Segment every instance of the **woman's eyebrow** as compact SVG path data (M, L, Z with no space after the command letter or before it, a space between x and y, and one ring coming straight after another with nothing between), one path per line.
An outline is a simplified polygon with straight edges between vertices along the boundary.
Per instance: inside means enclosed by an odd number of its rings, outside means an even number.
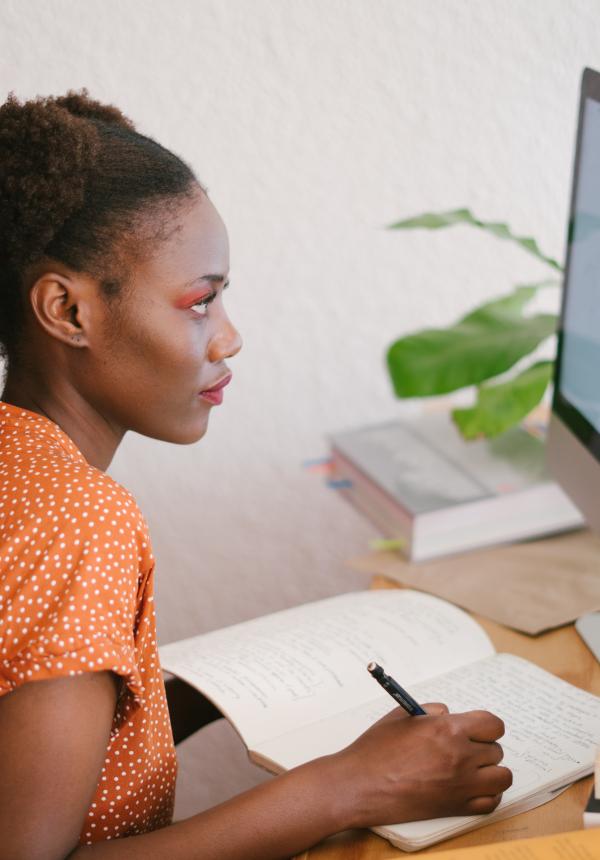
M226 275L222 274L218 274L206 274L201 276L186 284L186 286L192 286L198 283L203 281L207 281L211 283L215 283L222 282L226 280Z
M217 273L207 273L185 282L173 285L172 289L176 294L187 293L192 290L206 284L218 284L225 283L227 277L225 274Z

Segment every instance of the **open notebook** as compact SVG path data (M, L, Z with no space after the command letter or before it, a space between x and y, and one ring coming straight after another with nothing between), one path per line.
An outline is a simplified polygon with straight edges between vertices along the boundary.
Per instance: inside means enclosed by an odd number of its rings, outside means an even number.
M493 711L505 721L504 763L513 770L514 782L493 814L422 821L372 828L397 846L409 852L547 802L573 781L593 772L596 747L600 744L600 699L559 679L524 660L507 654L497 654L482 628L462 610L434 596L410 590L382 590L346 594L258 618L227 628L161 647L161 666L196 687L225 714L246 744L251 760L273 772L282 772L316 757L342 749L397 704L370 677L365 666L372 660L378 662L420 701L445 701L452 712L480 708Z

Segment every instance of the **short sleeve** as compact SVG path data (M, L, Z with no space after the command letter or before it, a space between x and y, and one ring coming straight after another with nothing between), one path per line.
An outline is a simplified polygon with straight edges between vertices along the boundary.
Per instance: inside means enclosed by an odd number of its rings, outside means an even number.
M135 707L142 700L144 689L136 658L136 628L140 587L145 576L141 516L130 494L107 476L90 467L69 470L58 480L37 487L35 506L23 499L19 510L15 510L12 528L6 529L0 557L0 694L6 693L27 682L76 675L92 671L110 671L124 679L124 693Z

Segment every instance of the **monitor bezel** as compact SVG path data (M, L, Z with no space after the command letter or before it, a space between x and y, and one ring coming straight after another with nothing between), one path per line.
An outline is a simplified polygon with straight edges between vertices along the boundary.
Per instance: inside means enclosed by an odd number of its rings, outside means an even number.
M582 76L575 151L568 222L566 254L561 307L557 332L557 348L552 409L574 435L593 455L600 463L600 434L575 406L564 395L560 389L562 354L564 335L564 322L569 291L569 280L575 205L579 181L580 157L584 110L587 98L600 104L600 73L585 67Z

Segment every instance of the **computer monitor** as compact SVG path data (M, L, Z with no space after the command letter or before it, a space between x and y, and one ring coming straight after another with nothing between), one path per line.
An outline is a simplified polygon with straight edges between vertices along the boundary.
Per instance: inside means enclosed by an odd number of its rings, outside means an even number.
M547 457L550 470L596 532L600 532L600 73L585 68L582 79L567 238L567 249L561 312L558 334L558 348L554 379L554 393L547 447Z

